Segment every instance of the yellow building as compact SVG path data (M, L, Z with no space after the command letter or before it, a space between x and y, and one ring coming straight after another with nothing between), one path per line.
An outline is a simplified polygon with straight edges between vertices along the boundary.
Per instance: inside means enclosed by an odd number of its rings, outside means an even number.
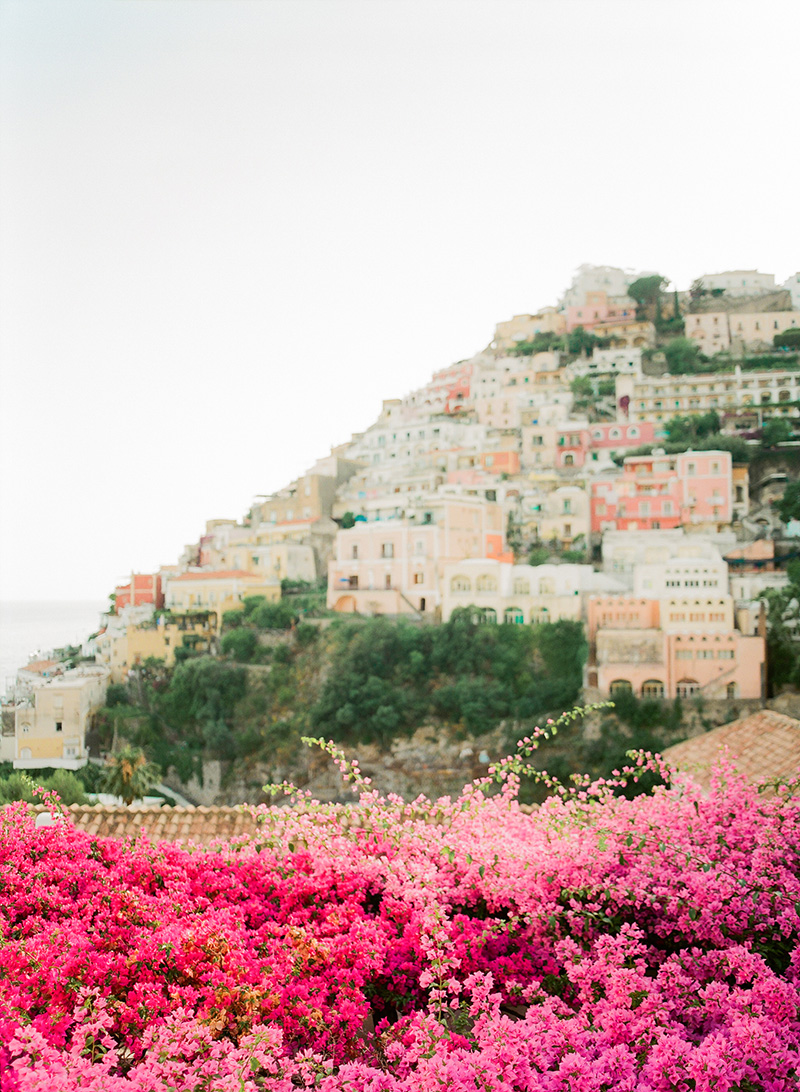
M566 319L564 315L553 308L546 308L534 315L524 314L514 316L510 320L496 324L494 340L491 347L502 351L512 349L520 342L533 340L538 333L560 335L566 332Z
M104 705L110 671L106 666L85 665L50 679L44 679L34 684L30 696L17 704L14 711L15 729L15 750L14 767L18 769L33 769L51 767L78 769L87 763L86 735L93 714Z
M169 611L180 614L189 614L209 610L213 615L212 624L219 630L223 613L230 610L243 609L244 598L251 596L264 596L269 602L277 602L281 596L281 586L278 578L262 576L242 570L202 570L183 573L169 580L166 591L166 606Z
M636 321L626 322L610 321L594 323L591 332L597 337L611 339L611 348L634 347L642 348L655 346L656 334L654 323L646 321Z
M174 665L176 648L191 646L199 651L209 651L216 627L214 617L205 612L176 616L171 619L161 616L156 622L138 626L131 625L109 628L96 639L97 659L111 670L111 682L118 683L124 682L131 668L151 657L163 660L168 668Z

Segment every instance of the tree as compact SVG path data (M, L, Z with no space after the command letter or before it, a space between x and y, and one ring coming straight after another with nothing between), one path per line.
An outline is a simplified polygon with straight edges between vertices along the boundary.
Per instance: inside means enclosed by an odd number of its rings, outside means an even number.
M788 484L784 493L779 503L778 510L780 518L783 523L787 523L791 521L800 519L800 481L793 481Z
M720 420L714 410L702 415L679 415L672 418L667 424L667 431L670 444L691 444L695 441L714 435L720 431Z
M127 806L135 799L142 798L161 778L161 768L149 762L142 748L127 746L115 755L109 756L102 784L103 790L121 797Z
M351 529L355 524L355 514L351 511L346 511L341 518L340 523L341 529Z
M800 328L791 328L773 336L773 345L775 348L796 349L800 349Z
M643 306L650 304L654 306L659 299L663 287L669 283L667 278L657 274L641 277L634 281L628 288L628 295L638 303Z
M668 341L663 350L667 361L668 369L671 374L685 374L696 370L698 365L701 361L701 355L698 347L694 341L684 337L678 337Z
M235 628L224 634L221 643L221 649L222 653L238 663L250 663L258 647L258 639L255 631L249 628Z
M771 418L764 423L761 438L762 447L767 448L774 448L779 444L791 440L793 436L793 428L789 421L783 418Z
M668 279L658 274L638 278L628 287L628 294L637 304L637 319L649 319L658 325L661 321L661 298L662 288L668 283Z
M606 347L609 343L609 339L601 339L585 329L582 325L578 325L569 334L567 338L567 348L569 353L576 356L585 351L587 355L597 348Z
M702 278L696 278L692 283L689 290L690 299L694 302L700 300L703 296L707 295L707 290L704 285Z

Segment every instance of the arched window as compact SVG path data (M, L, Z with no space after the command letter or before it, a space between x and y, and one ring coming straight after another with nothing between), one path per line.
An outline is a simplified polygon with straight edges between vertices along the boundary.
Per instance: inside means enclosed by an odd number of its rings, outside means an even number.
M476 590L479 592L490 593L497 591L497 582L495 578L488 574L483 574L478 577L476 583Z
M541 578L539 581L539 595L555 595L555 588L554 581L550 578Z
M677 696L683 698L688 697L696 693L699 689L699 683L693 679L684 678L678 681L676 688Z
M504 613L504 623L524 625L524 616L523 612L520 608L512 607L507 607Z
M484 608L482 611L482 622L496 624L497 622L497 612L491 608Z
M515 595L530 595L530 584L528 580L521 578L516 578L513 583L513 590Z
M451 579L451 593L471 593L472 587L470 579L464 576L456 576Z
M532 624L544 624L550 622L550 613L546 607L541 607L533 610L531 614L531 620Z
M644 698L663 698L664 694L664 686L663 681L651 679L646 681L642 684L641 696Z
M630 682L625 679L618 679L611 682L609 688L609 694L613 697L617 695L632 693L633 688Z
M574 457L571 453L567 453L564 458L564 466L570 466L574 465Z

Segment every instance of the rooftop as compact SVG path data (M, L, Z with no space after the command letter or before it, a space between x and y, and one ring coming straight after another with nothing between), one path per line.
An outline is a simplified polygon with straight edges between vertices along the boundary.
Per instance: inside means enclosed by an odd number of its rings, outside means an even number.
M710 769L726 748L736 768L751 783L795 779L800 772L800 721L772 710L765 709L668 748L664 752L664 757L672 764L689 773L706 789L710 785Z

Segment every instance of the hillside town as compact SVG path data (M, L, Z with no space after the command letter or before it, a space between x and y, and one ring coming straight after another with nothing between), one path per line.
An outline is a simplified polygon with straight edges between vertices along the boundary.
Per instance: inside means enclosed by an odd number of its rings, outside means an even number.
M539 626L565 619L581 623L589 642L584 683L587 697L766 699L766 594L784 587L800 535L800 519L780 517L779 501L798 472L800 447L800 273L778 286L773 276L748 269L700 275L686 291L671 290L661 275L584 264L558 302L498 323L486 349L436 372L425 386L384 402L374 423L340 444L276 493L257 497L243 518L210 518L197 541L186 546L177 561L151 573L135 573L113 590L111 609L72 666L55 657L27 663L6 687L0 757L18 769L79 768L88 761L87 733L110 685L123 683L150 657L172 666L180 649L217 653L225 617L256 597L275 604L300 589L324 589L328 615L404 617L420 624L446 623L460 609L486 625Z

